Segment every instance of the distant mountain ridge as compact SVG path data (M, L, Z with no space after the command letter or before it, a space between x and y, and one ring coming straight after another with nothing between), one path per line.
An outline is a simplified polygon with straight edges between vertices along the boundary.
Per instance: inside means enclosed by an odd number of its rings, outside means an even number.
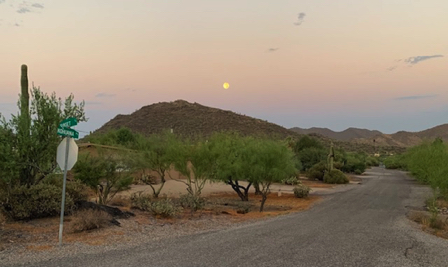
M289 130L296 132L300 134L311 134L313 133L322 135L332 139L343 141L349 141L356 138L369 138L378 135L382 135L381 131L356 128L349 128L343 131L339 132L333 131L327 128L322 128L314 127L307 129L300 128L298 127L294 127Z
M300 134L317 134L340 141L347 141L359 144L374 144L378 146L387 146L408 147L417 145L426 140L432 140L436 138L440 138L443 140L448 142L448 124L443 124L426 130L415 132L400 131L393 134L385 134L377 130L373 130L354 128L349 128L340 132L336 132L326 128L319 128L315 127L308 129L304 129L297 127L289 129Z

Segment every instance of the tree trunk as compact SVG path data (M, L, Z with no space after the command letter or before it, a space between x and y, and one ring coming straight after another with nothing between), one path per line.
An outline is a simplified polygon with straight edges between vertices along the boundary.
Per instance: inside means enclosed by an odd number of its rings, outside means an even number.
M259 212L263 212L264 205L266 200L267 200L267 192L262 194L262 199Z
M239 185L238 181L233 181L232 178L229 177L227 183L227 184L231 185L232 189L236 192L242 201L248 201L248 192L251 185L251 183L249 183L247 187L242 187L244 186ZM244 190L244 193L240 190Z
M254 182L255 194L256 195L262 195L262 193L260 189L260 187L258 183L259 182Z

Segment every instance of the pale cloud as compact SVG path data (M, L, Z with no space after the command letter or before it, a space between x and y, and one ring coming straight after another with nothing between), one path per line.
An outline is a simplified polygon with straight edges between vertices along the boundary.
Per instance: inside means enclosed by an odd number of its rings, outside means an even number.
M20 8L15 12L22 14L33 12L27 7L22 7Z
M389 72L394 70L399 67L397 66L393 66L388 68L387 67L387 71L389 71Z
M86 101L85 104L88 105L102 105L103 103L102 102L92 101Z
M410 57L406 59L404 59L404 62L408 64L413 65L417 64L423 61L435 58L440 58L445 56L442 55L434 55L430 56L420 56Z
M95 97L100 98L109 98L117 96L114 94L102 93L97 93L99 94L95 95Z
M418 95L406 96L395 98L393 99L398 101L411 100L417 100L431 98L437 97L439 95L434 95L435 94L431 95Z
M34 3L30 6L37 8L43 9L45 7L41 4L37 3Z
M294 25L299 26L302 24L306 15L307 14L302 12L298 14L297 20L294 24Z

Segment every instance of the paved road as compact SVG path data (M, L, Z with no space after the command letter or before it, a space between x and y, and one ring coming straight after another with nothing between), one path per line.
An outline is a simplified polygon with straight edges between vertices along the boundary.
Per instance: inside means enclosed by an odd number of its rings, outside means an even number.
M166 240L123 251L113 251L99 255L83 255L73 258L42 263L38 266L206 266L383 266L448 266L448 241L421 232L413 223L406 219L405 214L408 206L421 207L428 192L427 188L416 184L401 172L374 168L363 180L363 185L353 185L350 190L325 196L326 200L307 211L230 229Z

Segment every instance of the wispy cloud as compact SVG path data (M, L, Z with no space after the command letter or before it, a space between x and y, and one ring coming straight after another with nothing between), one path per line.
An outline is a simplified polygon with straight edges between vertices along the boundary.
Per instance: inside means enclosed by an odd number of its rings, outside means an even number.
M269 52L274 52L280 49L278 48L270 48L266 51Z
M389 72L394 70L399 66L393 66L388 68L387 67L387 71L389 71Z
M42 9L45 7L41 4L37 3L33 3L31 6L35 8L39 8Z
M404 62L408 64L413 65L417 64L423 61L435 58L440 58L445 56L442 55L434 55L430 56L420 56L410 57L406 59L404 59Z
M294 24L294 25L299 26L304 22L304 19L306 15L307 14L302 12L298 14L297 20Z
M27 7L22 7L20 8L15 12L22 14L33 12Z
M109 98L117 96L114 94L102 93L97 93L99 94L95 95L95 97L100 98Z
M102 105L102 102L92 101L86 101L85 104L88 105Z
M435 94L431 95L418 95L406 96L395 98L393 99L398 101L413 100L417 100L431 98L437 97L439 95L434 95Z
M6 1L4 0L0 0L0 4L4 3Z
M416 56L403 59L397 59L393 61L397 62L394 64L398 64L390 67L385 70L389 72L396 70L395 69L399 68L399 65L401 65L407 67L411 67L423 61L424 61L436 58L442 58L445 56L443 55L432 55L430 56Z

